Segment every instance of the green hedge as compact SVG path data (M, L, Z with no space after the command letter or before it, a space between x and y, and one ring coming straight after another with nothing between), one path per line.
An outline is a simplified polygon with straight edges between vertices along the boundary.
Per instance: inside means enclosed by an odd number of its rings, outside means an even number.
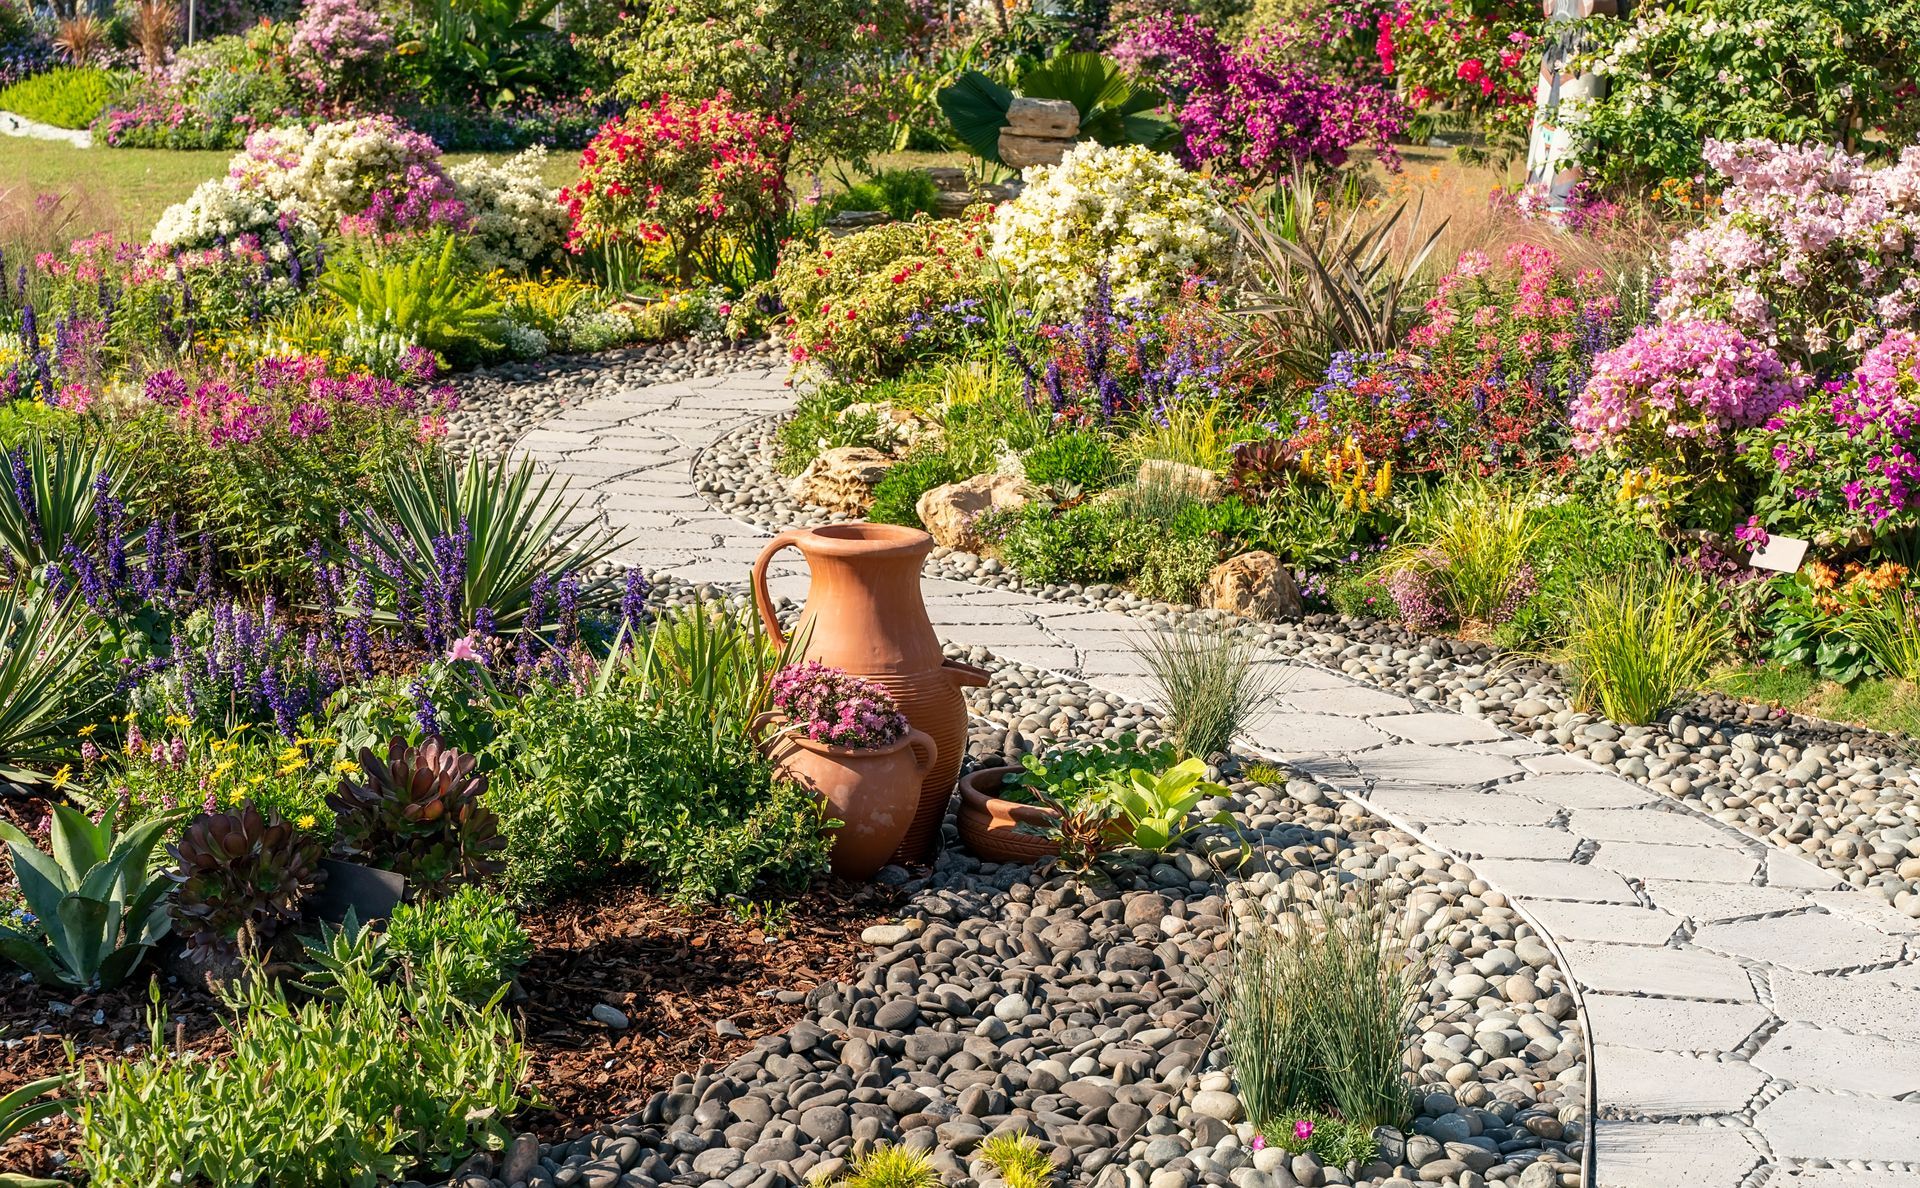
M115 92L115 77L107 71L91 67L62 67L26 79L0 90L0 111L10 112L25 119L66 129L86 129L105 111Z

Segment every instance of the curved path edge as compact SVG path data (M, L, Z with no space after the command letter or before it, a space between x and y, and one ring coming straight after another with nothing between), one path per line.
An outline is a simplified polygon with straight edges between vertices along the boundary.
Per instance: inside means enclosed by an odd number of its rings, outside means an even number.
M1886 1188L1920 1185L1920 925L1795 854L1777 849L1577 756L1550 749L1483 720L1428 706L1305 661L1273 656L1281 689L1246 741L1247 748L1357 802L1436 849L1472 864L1544 937L1574 984L1589 1052L1587 1181L1595 1188ZM605 518L631 535L616 561L694 585L738 587L771 534L715 508L697 489L693 471L702 452L744 423L786 410L793 398L783 375L769 369L623 391L566 409L522 437L515 451L568 478L583 515ZM1086 683L1129 700L1152 703L1154 693L1135 645L1152 627L1129 616L931 576L923 582L929 612L942 639ZM774 558L769 587L776 597L804 598L808 579L797 553Z

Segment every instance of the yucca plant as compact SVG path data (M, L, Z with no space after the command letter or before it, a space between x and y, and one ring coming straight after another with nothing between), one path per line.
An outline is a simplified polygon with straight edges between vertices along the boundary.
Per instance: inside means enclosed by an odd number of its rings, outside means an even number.
M645 645L629 654L640 681L639 698L645 703L659 702L699 716L707 725L707 733L716 748L725 748L729 739L747 736L755 719L771 707L769 682L772 674L803 656L810 629L791 632L784 646L776 647L752 611L736 612L697 601L659 618L648 634Z
M6 841L22 896L38 924L39 936L0 925L0 958L13 962L44 983L81 991L105 990L122 983L169 927L163 899L172 882L149 869L149 861L171 818L154 817L121 834L109 816L97 824L69 805L54 805L49 854L41 851L18 827L0 819L0 840Z
M458 621L443 629L456 636L474 629L483 612L496 634L540 627L526 622L536 585L570 575L578 579L625 542L620 533L583 514L576 501L568 500L565 480L541 473L532 461L484 460L473 454L461 463L442 457L419 459L388 474L381 484L391 518L368 508L353 513L358 537L385 562L367 567L368 576L384 592L382 618L394 619L399 603L430 604ZM610 581L583 581L579 599L585 606L604 601L612 591Z
M1158 701L1166 713L1168 734L1180 756L1208 759L1227 751L1258 714L1264 701L1283 690L1290 669L1262 662L1257 645L1230 632L1180 629L1151 634L1135 644L1158 688Z
M47 564L61 558L68 543L83 547L94 538L102 496L112 497L125 477L126 467L105 443L89 444L74 436L49 436L36 430L6 456L10 481L0 485L0 544L19 566L37 573Z
M47 1094L67 1089L76 1078L76 1074L68 1073L27 1082L0 1097L0 1147L28 1128L64 1110L68 1103L59 1098L47 1099ZM0 1188L66 1188L66 1182L33 1177L15 1173L0 1173Z
M80 616L73 611L71 598L62 601L34 583L23 582L0 592L0 777L24 784L46 781L46 772L26 765L54 766L69 761L78 750L80 729L92 720L112 688L96 664L96 650Z
M1341 215L1308 170L1301 168L1265 208L1239 208L1228 211L1240 250L1235 280L1245 300L1232 313L1265 324L1272 333L1242 336L1252 350L1277 351L1274 362L1297 378L1318 382L1335 352L1382 354L1397 348L1420 309L1414 291L1422 269L1444 231L1445 222L1422 234L1422 201L1410 208L1403 202L1381 217L1367 217L1356 204Z
M1598 707L1611 721L1631 725L1643 724L1704 685L1731 640L1731 630L1716 600L1698 577L1670 567L1661 575L1638 570L1603 577L1576 592L1561 659L1573 673L1575 706L1583 711Z

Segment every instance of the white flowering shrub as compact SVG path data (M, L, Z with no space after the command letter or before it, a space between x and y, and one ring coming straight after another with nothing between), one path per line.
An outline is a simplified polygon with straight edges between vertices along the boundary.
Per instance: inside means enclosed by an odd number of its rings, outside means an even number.
M559 203L557 190L547 187L542 177L548 150L535 146L497 165L482 158L455 167L448 171L472 219L471 236L466 245L471 258L484 270L524 274L558 256L570 228L567 213Z
M1057 166L1033 166L1024 172L1025 187L1018 197L997 207L991 226L990 257L1018 282L1034 286L1036 303L1053 314L1079 310L1089 298L1104 270L1116 298L1150 300L1172 294L1187 274L1207 271L1221 256L1229 240L1226 214L1207 180L1184 170L1173 157L1136 145L1107 147L1091 141L1074 146Z
M186 200L165 209L152 230L151 243L185 249L207 248L219 242L232 243L244 235L254 235L266 240L276 239L283 214L289 215L292 227L292 203L277 201L266 193L236 189L225 179L211 179L200 184Z

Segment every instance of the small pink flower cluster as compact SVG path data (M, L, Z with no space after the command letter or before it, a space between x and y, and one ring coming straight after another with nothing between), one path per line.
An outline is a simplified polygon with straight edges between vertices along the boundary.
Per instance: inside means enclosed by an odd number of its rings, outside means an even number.
M296 24L288 49L290 54L300 65L300 74L319 94L368 80L395 46L393 33L385 17L355 0L309 0Z
M910 726L890 696L880 685L814 661L782 669L771 681L772 705L786 717L791 728L805 737L827 745L862 750L885 748L905 737Z
M1492 362L1511 378L1528 378L1544 390L1568 391L1596 353L1617 340L1620 303L1597 268L1569 274L1556 252L1539 244L1517 243L1506 248L1500 266L1482 251L1464 251L1453 269L1442 277L1426 307L1429 321L1410 332L1409 342L1415 349L1468 366Z
M1575 448L1585 453L1618 446L1644 461L1687 450L1688 441L1708 443L1729 438L1733 430L1761 424L1805 391L1809 382L1804 373L1782 362L1773 350L1724 323L1690 319L1639 328L1624 344L1595 358L1593 377L1575 400L1571 412Z

